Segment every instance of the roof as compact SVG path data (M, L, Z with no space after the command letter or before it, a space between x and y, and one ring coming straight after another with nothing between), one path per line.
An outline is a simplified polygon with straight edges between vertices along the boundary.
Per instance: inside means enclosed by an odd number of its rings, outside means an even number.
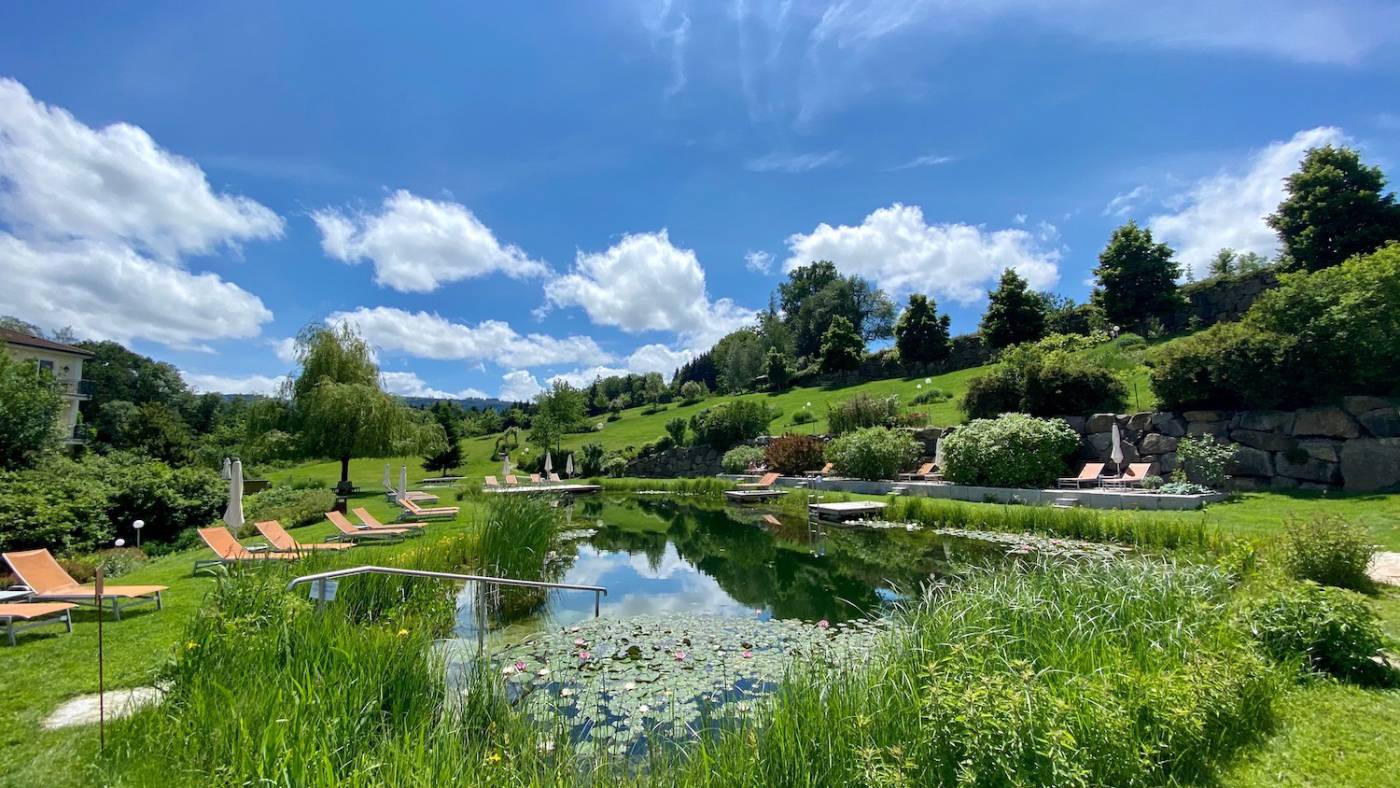
M89 357L95 354L82 348L29 335L21 332L0 328L0 339L9 344L56 352Z

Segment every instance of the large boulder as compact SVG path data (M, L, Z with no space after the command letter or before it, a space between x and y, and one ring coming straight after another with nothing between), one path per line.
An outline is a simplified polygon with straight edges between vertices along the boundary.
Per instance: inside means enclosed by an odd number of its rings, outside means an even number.
M1303 481L1308 481L1326 484L1335 484L1341 481L1339 464L1324 461L1309 456L1305 459L1297 457L1289 457L1290 452L1276 453L1274 462L1276 474ZM1303 460L1297 463L1293 460Z
M1340 449L1342 442L1323 439L1306 439L1298 442L1296 448L1307 453L1312 458L1328 462L1340 462Z
M1171 413L1164 412L1153 414L1151 425L1156 431L1168 436L1178 438L1186 435L1186 425L1184 420Z
M1227 467L1227 473L1232 476L1262 477L1266 478L1274 476L1274 469L1271 454L1265 451L1241 445L1237 450L1234 457Z
M1138 432L1142 432L1146 431L1150 428L1152 421L1152 413L1148 412L1140 412L1130 415L1127 421L1127 427Z
M1356 421L1339 406L1321 406L1296 410L1292 434L1296 436L1316 436L1346 439L1358 437L1361 431Z
M1085 431L1087 422L1087 418L1082 416L1066 416L1062 418L1068 426L1076 432L1082 435Z
M1157 455L1176 451L1178 443L1177 438L1159 433L1150 433L1143 437L1139 445L1140 452L1145 455Z
M1340 465L1345 487L1347 491L1372 492L1392 489L1400 486L1400 438L1373 438L1348 441L1342 448Z
M1291 432L1294 421L1294 414L1290 412L1278 411L1244 411L1237 414L1234 421L1234 426L1241 429L1258 431L1287 433Z
M1350 396L1342 398L1342 407L1350 414L1354 416L1360 416L1371 411L1394 406L1388 401L1379 397L1367 396Z
M1187 424L1187 435L1194 437L1205 435L1213 436L1224 440L1228 434L1228 421L1221 420L1219 421L1192 421Z
M1117 421L1115 414L1109 413L1096 413L1089 417L1084 430L1089 433L1100 433L1109 432Z
M1158 473L1164 477L1170 474L1177 468L1178 457L1177 453L1173 451L1159 455L1156 458Z
M1390 406L1366 412L1358 416L1358 421L1372 437L1385 438L1400 437L1400 409Z
M1213 422L1226 420L1230 417L1228 413L1217 411L1211 411L1200 410L1196 411L1186 411L1183 415L1187 422Z
M1235 429L1230 432L1230 440L1243 445L1267 451L1283 451L1293 447L1293 440L1285 435L1270 431L1262 431L1250 429Z

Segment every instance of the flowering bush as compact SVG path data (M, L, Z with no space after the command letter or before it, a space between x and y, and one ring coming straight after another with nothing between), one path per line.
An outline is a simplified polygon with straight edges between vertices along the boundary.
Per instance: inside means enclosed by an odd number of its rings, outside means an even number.
M994 419L977 419L955 430L943 439L941 445L944 457L943 477L958 484L1009 487L1046 487L1054 484L1057 477L1064 473L1067 459L1078 447L1078 435L1062 420L1037 418L1021 414L1006 414Z
M908 432L881 427L869 427L837 437L826 447L826 458L834 464L836 472L844 476L870 480L893 479L900 471L912 466L919 455L920 445Z
M793 475L821 468L824 463L824 447L822 442L810 436L794 435L785 435L771 440L763 453L768 469L788 475Z
M756 466L764 462L765 452L761 448L749 446L740 446L727 451L721 459L722 468L727 472L736 474L743 473L751 466Z

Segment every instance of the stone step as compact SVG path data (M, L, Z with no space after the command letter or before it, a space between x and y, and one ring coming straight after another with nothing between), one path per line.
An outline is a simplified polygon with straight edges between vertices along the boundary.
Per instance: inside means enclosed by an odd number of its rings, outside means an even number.
M1079 499L1062 497L1055 499L1052 505L1056 508L1076 508L1080 504Z
M889 494L898 496L901 495L905 495L909 489L907 485L895 485L890 490Z

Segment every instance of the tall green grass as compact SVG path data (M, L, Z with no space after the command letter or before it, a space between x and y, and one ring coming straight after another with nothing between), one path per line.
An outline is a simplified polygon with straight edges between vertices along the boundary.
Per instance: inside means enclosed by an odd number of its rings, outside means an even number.
M724 491L734 488L734 484L726 480L713 477L696 477L692 478L660 479L625 478L600 480L605 492L622 493L644 491L660 491L704 499L723 500Z

